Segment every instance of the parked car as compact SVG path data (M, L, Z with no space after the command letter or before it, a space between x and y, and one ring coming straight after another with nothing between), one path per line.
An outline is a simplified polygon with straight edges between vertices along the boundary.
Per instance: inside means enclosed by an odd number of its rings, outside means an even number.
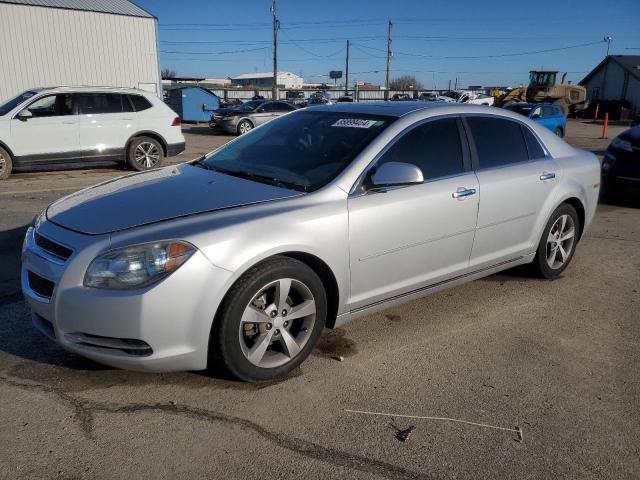
M338 102L354 102L354 99L352 94L346 94L348 95L343 95L338 98L337 101Z
M287 90L285 96L287 101L292 104L298 106L303 106L306 102L305 95L303 91L299 90Z
M552 104L532 104L524 102L518 102L505 106L506 109L523 115L542 125L562 138L566 131L567 121L560 107Z
M22 288L36 328L68 350L115 367L154 371L216 369L253 382L282 376L300 364L313 349L323 329L337 327L353 319L458 284L526 263L542 277L557 278L570 263L580 238L593 220L598 198L600 167L595 154L575 149L534 122L507 110L443 103L348 103L297 110L229 143L202 159L108 182L59 200L40 213L26 233L22 258Z
M318 91L311 94L309 98L307 103L309 106L314 105L320 105L333 104L333 102L330 94L326 92L322 91Z
M213 112L208 125L213 129L222 128L222 122L223 118L230 117L234 115L241 114L257 109L261 105L267 102L267 100L251 100L241 104L218 109Z
M602 196L612 198L619 197L628 186L636 190L640 189L640 125L639 125L625 131L613 139L607 150L602 163Z
M395 93L390 100L393 101L409 101L413 100L411 96L407 93Z
M185 148L185 140L182 134L180 118L161 99L150 93L135 89L84 87L54 87L28 90L0 106L0 179L7 178L14 167L19 167L63 162L124 161L134 170L146 170L161 166L165 157L180 154Z
M223 131L240 135L247 133L254 128L270 121L277 117L298 109L289 103L284 101L259 101L250 101L237 108L219 114L216 112L213 117L214 121Z
M438 102L455 102L451 97L442 96L435 92L422 92L418 98L419 101Z

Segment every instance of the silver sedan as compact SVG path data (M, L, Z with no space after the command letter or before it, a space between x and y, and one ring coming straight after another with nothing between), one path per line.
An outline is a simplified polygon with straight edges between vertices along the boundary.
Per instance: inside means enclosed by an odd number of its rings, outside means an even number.
M201 160L116 179L70 195L47 207L28 230L23 249L22 285L36 328L66 349L112 366L149 371L198 370L213 367L250 382L280 377L299 365L311 352L322 331L401 302L526 263L541 277L557 278L570 263L579 240L593 219L599 192L599 162L593 154L574 149L559 138L521 115L488 107L414 102L379 104L340 104L297 111L264 125L214 151Z
M254 128L259 126L287 113L294 111L298 108L288 102L280 101L271 101L258 100L254 101L250 101L234 109L227 109L218 114L215 111L212 119L215 125L220 127L223 131L239 135L247 133Z

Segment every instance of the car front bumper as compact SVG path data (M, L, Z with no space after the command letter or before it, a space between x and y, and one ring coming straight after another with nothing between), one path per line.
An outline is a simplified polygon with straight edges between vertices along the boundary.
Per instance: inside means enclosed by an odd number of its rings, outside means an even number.
M212 322L231 273L215 266L199 251L169 277L146 289L123 291L88 288L83 286L84 274L88 265L95 256L109 248L109 236L90 236L72 232L46 221L37 228L38 235L73 249L71 256L65 261L55 257L35 243L28 233L23 250L21 283L26 302L31 307L34 326L65 349L109 366L144 371L168 371L201 370L207 367L208 340Z

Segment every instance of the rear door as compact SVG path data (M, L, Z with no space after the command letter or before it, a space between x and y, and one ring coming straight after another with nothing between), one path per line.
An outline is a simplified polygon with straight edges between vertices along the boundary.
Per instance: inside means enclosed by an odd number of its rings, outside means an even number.
M16 163L36 163L72 160L80 157L78 118L75 111L73 94L67 93L58 93L40 97L31 102L25 109L31 111L32 117L25 120L20 119L15 116L11 121L11 147L16 159Z
M348 201L350 242L351 304L354 309L397 295L401 295L457 275L467 269L475 231L479 199L477 176L471 171L467 147L461 135L456 117L448 117L419 124L400 136L377 160L376 167L387 162L413 163L422 170L425 181L421 184L378 191L364 189L351 195ZM464 195L458 195L462 189L469 192Z
M477 229L470 261L470 268L475 269L508 261L535 251L538 239L533 238L534 228L545 201L555 187L560 174L557 163L546 154L537 138L527 126L513 120L492 116L475 115L465 117L465 124L471 135L474 167L479 180L481 201L479 206Z
M135 115L133 108L128 96L117 93L103 92L90 92L77 94L80 123L80 143L84 159L124 160L126 142L135 131L136 126Z

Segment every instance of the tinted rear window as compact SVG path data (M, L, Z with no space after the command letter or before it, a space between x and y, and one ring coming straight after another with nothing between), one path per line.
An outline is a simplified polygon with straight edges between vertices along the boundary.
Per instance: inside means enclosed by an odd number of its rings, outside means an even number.
M79 114L97 114L122 113L122 96L118 94L104 93L92 93L88 94L78 94L79 104Z
M148 109L152 107L152 103L144 97L140 95L128 95L134 107L135 111L139 112Z
M497 167L528 160L528 154L523 135L519 123L504 119L492 117L473 116L467 118L476 147L480 169Z
M531 159L541 158L545 157L545 153L542 147L539 142L527 127L523 126L522 129L528 151L529 157Z

